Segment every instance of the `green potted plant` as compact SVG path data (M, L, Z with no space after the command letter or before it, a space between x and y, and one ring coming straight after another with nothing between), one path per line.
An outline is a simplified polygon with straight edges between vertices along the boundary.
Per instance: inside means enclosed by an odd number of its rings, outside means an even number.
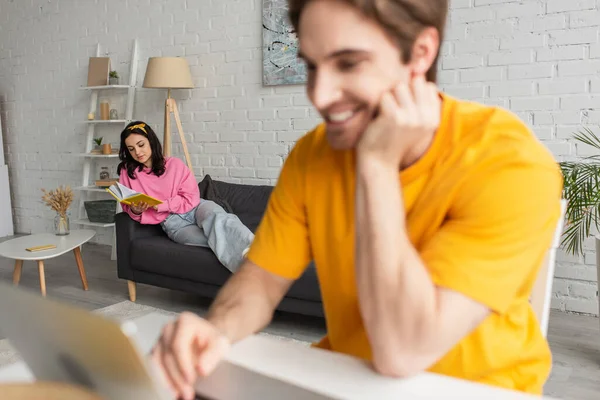
M102 144L103 138L101 137L97 138L94 138L93 140L96 145L94 149L94 152L98 152L101 153L102 149Z
M598 283L600 289L600 236L596 234L600 229L600 139L591 129L585 128L572 136L577 143L589 146L598 151L598 154L584 157L577 161L565 161L560 163L564 179L563 197L567 200L566 223L562 243L564 250L568 253L579 256L583 256L583 248L585 240L594 234Z
M109 84L112 85L118 85L119 83L119 76L117 72L117 71L113 71L115 70L109 72Z

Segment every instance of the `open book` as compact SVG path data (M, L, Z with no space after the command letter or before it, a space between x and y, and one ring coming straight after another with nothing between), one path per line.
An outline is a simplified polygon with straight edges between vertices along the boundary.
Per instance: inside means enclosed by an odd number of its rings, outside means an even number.
M141 202L145 202L151 207L155 206L163 202L145 194L137 192L117 182L105 190L121 203L126 205L130 205Z

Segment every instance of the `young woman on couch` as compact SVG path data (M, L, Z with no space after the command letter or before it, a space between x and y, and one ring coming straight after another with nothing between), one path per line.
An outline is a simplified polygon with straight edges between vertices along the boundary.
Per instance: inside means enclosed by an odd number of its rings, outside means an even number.
M228 213L220 206L214 202L200 198L198 185L193 174L181 160L175 157L163 157L162 147L155 133L150 126L140 120L131 123L122 131L119 156L121 161L117 171L121 184L136 191L163 201L163 203L150 208L147 203L139 203L128 206L123 204L123 210L133 219L143 224L159 224L171 240L186 245L210 247L223 265L233 272L238 269L255 235L234 214Z

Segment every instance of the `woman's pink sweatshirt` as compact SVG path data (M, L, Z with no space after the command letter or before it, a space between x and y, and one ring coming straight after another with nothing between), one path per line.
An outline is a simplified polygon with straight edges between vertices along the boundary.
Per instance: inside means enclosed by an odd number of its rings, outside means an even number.
M165 161L165 173L159 177L155 175L146 167L141 171L135 170L134 174L137 179L130 179L125 167L121 171L119 180L121 184L137 192L144 193L164 202L158 206L158 212L151 207L140 215L134 214L128 205L122 205L123 211L127 212L133 219L143 224L158 224L165 220L171 213L180 214L188 212L200 204L200 195L198 185L194 176L187 166L179 159L175 157L168 157Z

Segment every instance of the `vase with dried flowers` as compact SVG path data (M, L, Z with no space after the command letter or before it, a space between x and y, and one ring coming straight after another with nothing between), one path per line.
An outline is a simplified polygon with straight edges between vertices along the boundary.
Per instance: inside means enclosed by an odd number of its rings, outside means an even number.
M55 234L61 236L68 235L70 232L70 226L68 213L68 209L72 202L74 197L73 192L69 186L59 186L57 189L49 191L42 189L43 194L42 199L46 204L48 206L57 213L54 219L54 228Z

